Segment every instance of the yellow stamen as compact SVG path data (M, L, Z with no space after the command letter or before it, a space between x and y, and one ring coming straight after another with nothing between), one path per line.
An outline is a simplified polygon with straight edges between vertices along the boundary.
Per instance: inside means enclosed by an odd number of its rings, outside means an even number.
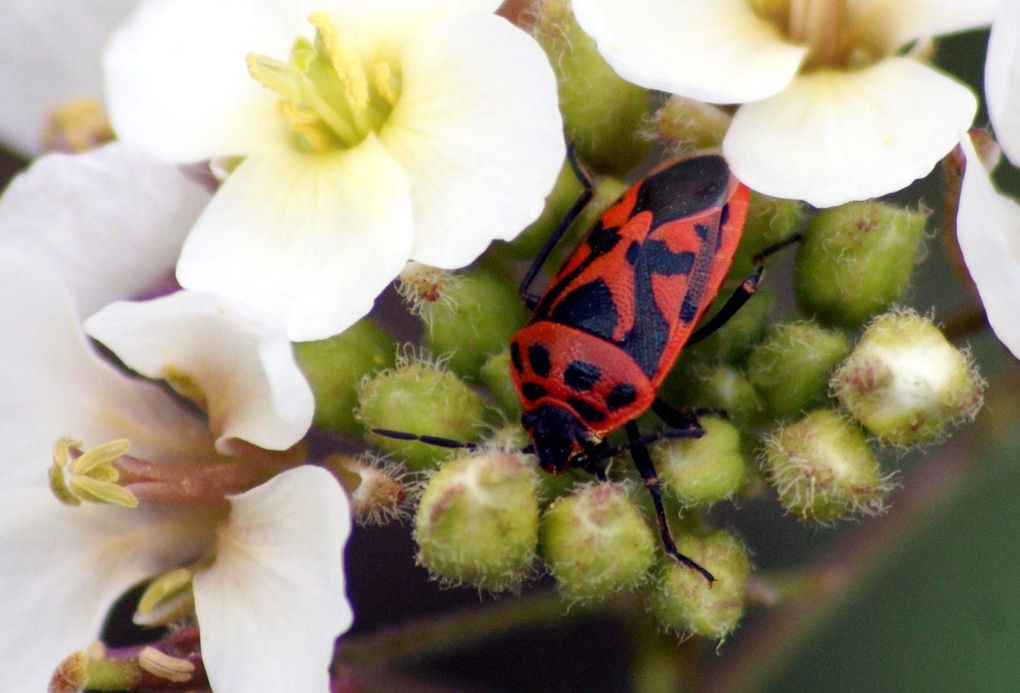
M383 61L375 64L372 71L373 75L373 82L376 89L379 94L390 106L394 106L398 100L399 94L396 84L397 81L388 62Z
M308 20L316 29L326 54L345 91L345 95L352 110L356 114L365 110L369 102L369 92L366 75L360 57L352 48L353 42L342 36L339 28L326 11L318 10L310 14Z
M80 505L82 501L97 502L132 508L139 504L137 497L130 491L116 483L119 478L119 471L112 465L128 451L130 444L126 439L112 440L95 447L75 457L73 453L78 451L82 442L65 437L58 440L54 446L53 463L48 471L49 483L52 492L62 503L73 506Z
M109 469L109 463L115 461L126 453L130 447L130 441L126 439L115 439L94 447L82 454L72 464L71 469L72 475L92 475L94 470L103 475L105 470L97 469L106 464Z
M248 53L245 59L249 73L255 81L289 101L296 102L301 98L301 77L292 66L284 62L254 53Z
M186 659L171 656L151 646L145 646L139 654L138 659L138 665L148 673L168 681L182 683L191 680L196 666Z
M203 391L196 381L189 374L175 366L171 364L163 367L163 378L175 392L191 401L204 411L208 411L208 401Z

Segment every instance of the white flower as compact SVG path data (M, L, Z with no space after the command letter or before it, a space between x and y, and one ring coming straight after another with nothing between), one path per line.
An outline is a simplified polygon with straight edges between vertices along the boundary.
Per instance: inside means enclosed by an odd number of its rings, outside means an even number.
M500 3L494 0L389 0L369 3L352 0L147 0L112 42L105 59L109 112L118 135L168 160L182 162L243 156L190 234L176 271L183 286L233 296L283 315L292 340L318 339L340 331L362 316L409 259L445 268L461 267L476 258L493 238L510 239L539 214L564 156L554 77L542 51L528 35L492 13Z
M196 566L193 587L206 668L217 691L283 690L293 684L304 690L325 690L333 640L351 624L351 612L343 594L342 549L350 528L348 499L331 475L319 468L299 467L264 480L295 463L293 457L251 452L245 459L218 456L208 426L157 385L127 377L94 354L80 331L73 298L47 266L22 255L0 255L0 312L5 319L0 366L0 437L4 461L0 474L0 650L8 654L6 677L20 691L43 691L56 662L68 652L86 647L96 636L107 609L126 589L144 579L184 565ZM265 405L236 418L227 411L221 436L246 436L248 415L263 429L280 432L279 446L293 445L305 432L293 423L293 412L271 412L272 405L293 406L293 397L266 396L266 382L277 384L279 376L252 377L249 356L237 352L266 341L252 336L258 325L231 337L229 326L241 327L239 316L214 329L207 308L187 330L184 307L193 299L167 298L162 309L175 315L166 333L181 343L170 352L171 362L215 413L222 401ZM206 374L235 359L247 381L206 391ZM114 318L129 309L118 305L96 319L96 331L126 341L129 335L117 329ZM217 346L195 330L216 330L224 344ZM264 369L276 369L265 357L266 349L258 349ZM250 489L222 504L223 493ZM51 459L64 464L51 468L51 485L46 482ZM71 508L58 503L53 494L79 506ZM98 465L75 464L91 455ZM268 341L283 339L280 327Z
M1017 298L1020 294L1020 204L996 190L981 158L977 153L968 135L963 135L960 143L966 157L966 168L962 185L957 216L957 235L965 263L980 295L990 325L998 338L1016 357L1020 359L1020 313L1017 309Z
M892 192L927 174L958 141L959 133L970 125L976 110L976 99L964 85L898 51L916 40L921 46L931 36L989 24L997 0L631 0L573 0L578 23L596 40L601 53L623 78L648 87L714 103L741 103L723 143L723 151L735 174L751 188L773 196L800 199L822 208Z
M1010 0L1001 3L992 27L985 66L984 82L989 116L1002 150L1014 165L1020 165L1020 2Z

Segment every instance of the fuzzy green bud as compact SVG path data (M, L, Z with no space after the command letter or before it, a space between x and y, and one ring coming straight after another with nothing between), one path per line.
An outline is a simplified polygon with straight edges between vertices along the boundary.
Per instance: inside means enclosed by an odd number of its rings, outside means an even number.
M415 539L419 547L418 561L439 579L455 584L467 583L491 591L511 589L527 576L534 562L538 536L539 509L534 468L519 454L495 450L489 450L445 463L428 481L421 496L415 519Z
M581 159L597 170L622 175L644 160L651 148L651 140L640 135L645 123L651 116L651 100L649 92L620 78L601 56L593 40L579 28L573 16L569 0L548 0L536 8L535 37L546 52L557 75L560 107L568 140L572 142Z
M510 355L509 348L505 348L500 352L490 355L480 370L480 379L509 419L516 420L520 417L522 410L519 398L510 377Z
M395 369L380 372L360 385L357 417L366 429L380 428L421 435L429 435L461 441L475 441L486 429L486 413L484 399L453 373L425 360L413 358L399 358ZM421 469L450 456L453 451L414 441L402 441L368 433L364 439L403 460L411 467Z
M691 347L689 354L710 355L713 359L730 363L739 363L748 353L766 334L770 316L775 304L774 296L766 290L758 290L726 323L704 340Z
M858 326L902 297L910 279L927 222L927 214L876 202L857 202L821 211L811 221L797 254L795 277L798 304L808 313L829 324L850 328Z
M444 358L451 369L464 377L476 379L483 364L489 356L505 348L514 332L526 323L529 314L518 296L514 283L501 273L487 268L478 268L453 275L421 264L412 264L401 274L400 289L402 295L411 300L414 312L420 315L425 325L426 341L432 352Z
M733 116L716 106L685 97L674 95L669 98L656 114L657 133L663 138L694 149L707 149L720 147Z
M766 339L754 347L748 358L747 373L750 380L764 396L772 413L778 417L792 416L822 404L827 397L830 374L837 364L851 352L851 342L843 333L825 328L812 321L805 320L778 324Z
M764 402L744 372L738 368L727 364L716 364L686 360L681 356L680 362L667 377L660 389L660 394L666 401L691 407L703 407L724 410L731 419L739 424L752 424L758 422L765 410Z
M842 405L870 432L886 443L905 446L927 442L939 437L950 423L972 419L981 407L985 383L965 353L953 346L929 319L910 311L885 314L872 321L862 335L852 354L846 359L833 376L832 387Z
M787 511L803 519L812 519L825 524L853 514L874 515L884 511L884 498L892 486L888 478L883 476L877 459L862 430L833 410L816 410L795 423L781 428L767 440L762 456L762 463L767 477L778 493L780 502Z
M315 411L314 424L320 428L354 436L362 435L362 428L354 414L357 403L357 391L360 381L367 375L394 365L394 342L390 335L373 321L367 318L361 320L343 332L325 340L298 343L294 345L296 359L314 391Z
M648 603L651 612L662 625L677 632L690 633L713 639L724 639L736 628L744 612L746 588L751 568L747 551L738 539L724 531L716 531L704 536L682 535L675 537L678 550L704 567L715 577L715 582L710 585L700 573L673 560L667 560L662 563L655 588L649 596Z
M739 491L747 478L748 470L741 446L740 433L734 426L723 418L712 416L702 416L699 421L706 434L698 439L674 439L661 441L650 450L662 488L686 505L708 504L730 498Z
M542 516L540 531L540 550L564 597L569 600L586 602L602 600L617 591L632 588L644 580L655 559L657 543L654 534L631 497L629 490L625 485L610 483L593 483L577 488L571 495L559 498L551 504Z
M789 239L800 229L804 218L804 207L799 201L769 197L752 191L749 201L747 216L739 245L732 264L727 284L735 285L751 274L755 266L755 256L770 247Z

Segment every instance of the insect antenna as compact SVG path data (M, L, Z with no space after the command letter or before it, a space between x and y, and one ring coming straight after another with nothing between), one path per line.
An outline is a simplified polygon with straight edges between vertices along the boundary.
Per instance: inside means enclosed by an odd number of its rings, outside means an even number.
M459 441L435 436L414 434L406 432L387 429L373 428L371 432L380 436L398 440L422 442L429 445L453 449L467 449L473 451L480 449L480 445L476 443ZM534 454L534 445L528 445L516 451L522 454Z

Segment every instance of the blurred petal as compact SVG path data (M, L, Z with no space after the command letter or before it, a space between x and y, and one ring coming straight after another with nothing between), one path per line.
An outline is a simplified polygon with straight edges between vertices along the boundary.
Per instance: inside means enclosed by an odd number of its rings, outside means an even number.
M999 0L849 0L847 10L848 30L851 35L867 36L887 53L895 52L909 42L920 38L959 32L990 25ZM1010 4L1016 0L1008 0L1002 4Z
M59 274L74 295L80 312L85 316L111 301L139 295L169 277L186 235L211 196L202 185L175 166L163 163L126 144L115 142L80 155L52 154L42 157L13 181L0 199L0 239L6 247L40 259Z
M409 176L413 199L415 236L412 258L442 268L458 268L472 262L494 238L510 240L542 212L545 197L552 188L565 154L555 78L544 54L533 39L498 16L477 14L452 20L415 35L404 45L401 61L404 90L379 139Z
M197 223L185 245L176 273L185 288L218 293L281 316L293 341L320 339L341 331L371 310L375 298L401 270L409 255L412 239L411 205L406 176L372 135L353 149L329 154L306 155L283 147L269 154L248 157L229 177Z
M137 0L92 0L88 2L58 2L39 0L4 0L0 25L0 92L3 96L3 107L0 111L0 140L24 156L41 152L44 124L50 111L74 98L101 99L101 59L102 47L114 29L137 4Z
M740 103L757 100L775 94L784 88L796 75L807 48L786 41L775 26L755 14L747 0L636 0L627 3L616 0L574 0L572 6L579 25L597 42L599 52L622 78L642 86L713 103Z
M998 140L1005 154L1014 165L1020 165L1020 2L1013 0L1001 3L1001 10L993 25L989 41L984 80L988 112Z
M1017 309L1017 298L1020 294L1020 206L1016 201L997 192L969 138L966 134L961 142L967 161L957 218L957 235L966 265L982 299L990 325L998 338L1016 357L1020 358L1020 313Z
M350 532L349 501L333 477L321 468L307 466L293 469L252 490L233 498L230 519L219 529L215 563L194 577L196 611L202 634L202 652L211 685L218 693L246 693L250 691L328 691L329 668L335 639L349 628L354 617L344 591L343 549Z
M201 390L213 433L218 436L216 446L221 453L230 454L230 439L238 438L268 450L284 450L296 444L310 427L314 410L313 393L294 359L292 348L282 324L272 317L212 295L185 291L142 303L120 302L108 306L86 321L86 332L110 348L128 367L151 378L173 380L184 376Z
M128 589L144 579L193 559L210 543L214 524L208 515L97 506L63 507L46 489L44 468L41 486L25 489L0 488L0 555L5 557L0 575L0 651L5 653L4 673L8 690L31 692L44 691L58 662L71 653L85 648L97 639L109 606ZM0 472L6 473L14 461L6 458Z
M976 111L976 99L967 87L915 61L904 58L888 58L870 68L849 72L821 71L798 77L785 92L769 99L740 107L723 142L723 151L736 176L754 190L777 197L801 199L821 208L891 193L928 174L936 164L958 141L959 133L969 126Z
M107 102L111 120L120 138L136 144L168 161L191 162L222 156L242 155L258 149L269 133L277 132L283 124L276 109L276 97L250 77L244 57L251 51L279 58L286 57L296 36L312 34L306 18L317 3L306 0L216 0L146 0L136 14L114 36L104 57Z

